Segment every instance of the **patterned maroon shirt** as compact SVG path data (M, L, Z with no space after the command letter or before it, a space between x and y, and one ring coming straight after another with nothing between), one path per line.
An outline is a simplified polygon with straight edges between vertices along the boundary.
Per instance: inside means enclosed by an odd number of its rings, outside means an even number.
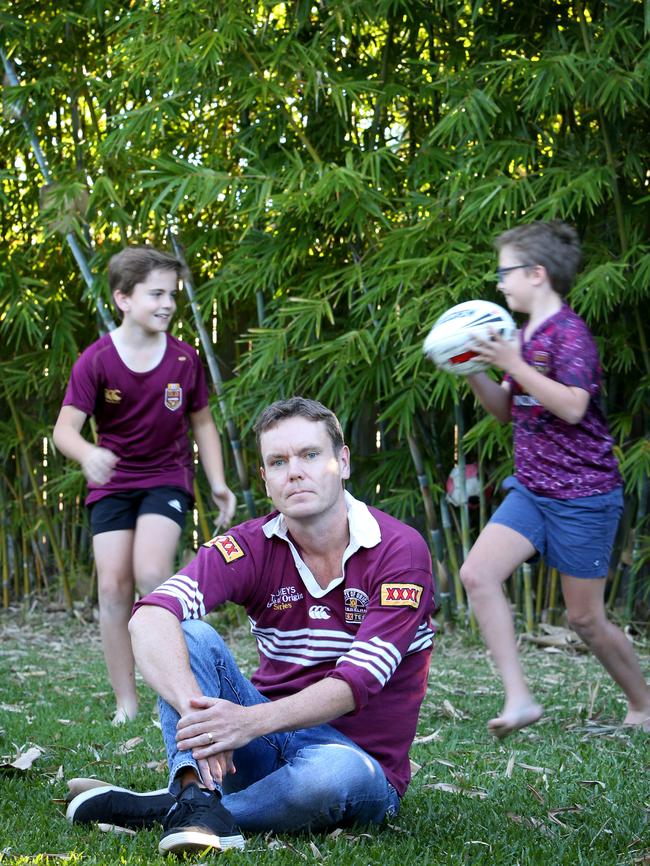
M570 424L544 408L534 397L525 393L511 376L505 375L511 390L514 439L515 473L518 480L534 493L556 499L580 498L608 492L622 484L602 404L601 371L596 344L585 322L564 304L557 313L545 320L525 342L521 336L522 358L537 370L555 381L588 391L590 398L586 413L578 424Z

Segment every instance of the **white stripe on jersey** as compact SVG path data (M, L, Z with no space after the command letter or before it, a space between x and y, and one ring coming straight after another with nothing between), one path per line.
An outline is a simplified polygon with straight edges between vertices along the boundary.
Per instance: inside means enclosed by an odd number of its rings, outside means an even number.
M370 643L361 643L360 645L355 643L348 654L339 660L338 664L349 662L365 668L384 685L392 675L397 665L388 663L386 659L379 656L373 649Z
M434 637L435 633L426 623L422 623L419 627L413 640L407 651L407 655L420 651L433 645Z
M334 661L338 664L347 662L363 668L373 675L383 686L390 679L403 657L394 645L376 635L364 642L356 641L348 632L331 629L315 629L305 628L286 631L274 628L258 628L255 621L250 618L252 632L256 639L260 653L271 659L305 667L309 667L328 661ZM424 622L419 628L409 649L409 653L431 646L433 632Z
M345 663L349 663L365 669L376 678L382 687L385 685L389 678L390 677L375 669L372 663L356 657L351 653L340 659L337 665L344 662Z
M183 574L175 574L154 591L158 594L167 595L177 600L182 605L183 620L202 618L206 613L203 594L200 592L197 581Z

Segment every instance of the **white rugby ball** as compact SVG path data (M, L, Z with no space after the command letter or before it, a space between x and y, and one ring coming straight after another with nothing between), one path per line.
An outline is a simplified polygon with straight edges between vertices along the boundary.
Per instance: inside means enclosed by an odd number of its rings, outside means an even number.
M474 345L474 338L489 339L492 329L507 341L516 335L516 325L509 312L498 304L481 300L475 300L458 304L443 314L434 324L425 340L423 348L425 355L440 368L457 375L470 375L488 369L485 361L477 360Z

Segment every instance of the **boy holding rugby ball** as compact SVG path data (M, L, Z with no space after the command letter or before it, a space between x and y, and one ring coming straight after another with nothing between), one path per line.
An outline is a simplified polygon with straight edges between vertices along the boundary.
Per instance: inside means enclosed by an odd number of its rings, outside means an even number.
M492 339L477 341L479 358L506 373L501 385L483 373L467 376L470 387L485 409L502 422L513 421L515 474L503 483L508 494L478 538L461 569L461 578L506 691L502 712L487 724L497 738L538 721L544 711L528 689L519 660L512 617L500 585L524 562L539 553L559 571L569 624L578 633L627 696L626 724L650 729L650 692L633 649L623 632L605 617L604 592L612 547L623 506L622 482L602 406L601 371L596 344L585 322L567 306L564 298L573 284L582 255L576 230L560 222L532 222L502 233L495 242L499 253L498 285L510 310L527 316L518 340L507 341L494 334Z

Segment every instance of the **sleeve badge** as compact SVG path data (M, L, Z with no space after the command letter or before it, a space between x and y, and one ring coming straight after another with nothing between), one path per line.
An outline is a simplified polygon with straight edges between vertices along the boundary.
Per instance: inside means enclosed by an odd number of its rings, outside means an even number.
M381 591L380 598L382 607L388 606L411 607L416 609L419 607L423 590L422 586L410 583L385 583L381 585Z
M217 535L201 546L206 548L215 547L223 557L227 564L240 558L245 556L245 553L236 541L232 535Z

